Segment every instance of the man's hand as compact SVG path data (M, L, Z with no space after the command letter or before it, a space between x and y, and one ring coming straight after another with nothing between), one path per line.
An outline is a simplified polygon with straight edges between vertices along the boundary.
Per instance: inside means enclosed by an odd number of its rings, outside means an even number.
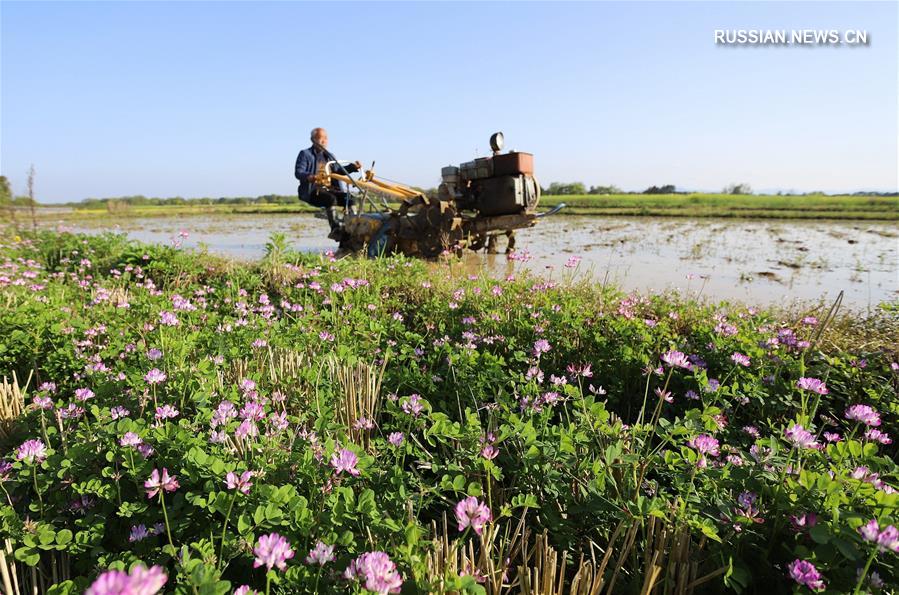
M310 174L308 175L307 176L307 181L312 182L314 182L316 177L315 174Z
M362 166L361 162L357 160L357 161L354 162L355 167L356 165L357 170L360 170L361 172Z

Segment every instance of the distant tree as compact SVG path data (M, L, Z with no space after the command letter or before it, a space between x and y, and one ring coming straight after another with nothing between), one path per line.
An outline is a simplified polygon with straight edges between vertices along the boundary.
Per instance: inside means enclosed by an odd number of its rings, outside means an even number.
M652 186L646 189L643 194L674 194L677 188L673 185L667 184L669 185L657 186Z
M10 183L6 176L0 176L0 206L5 206L11 204L13 197Z
M616 186L612 185L606 186L591 186L587 193L593 195L599 195L620 194L622 193L621 189Z
M723 192L726 194L737 195L747 195L752 194L752 189L750 185L746 183L740 183L738 184L731 184L724 188Z
M582 182L564 183L552 182L548 188L542 190L542 194L555 195L582 195L588 193L585 186Z

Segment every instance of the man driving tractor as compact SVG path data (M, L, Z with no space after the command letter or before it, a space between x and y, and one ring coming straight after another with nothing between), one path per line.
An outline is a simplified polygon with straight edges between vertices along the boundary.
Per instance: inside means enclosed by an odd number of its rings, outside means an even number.
M330 187L326 188L314 183L316 173L333 157L327 152L328 137L325 128L317 127L312 130L310 137L313 145L306 149L301 150L297 158L295 168L295 177L299 180L298 193L300 199L314 206L324 208L330 225L331 231L328 237L340 241L340 226L337 215L337 209L346 204L353 204L352 198L347 202L348 195L346 191L338 180L333 180ZM361 170L362 164L357 161L342 167L346 173L353 173Z

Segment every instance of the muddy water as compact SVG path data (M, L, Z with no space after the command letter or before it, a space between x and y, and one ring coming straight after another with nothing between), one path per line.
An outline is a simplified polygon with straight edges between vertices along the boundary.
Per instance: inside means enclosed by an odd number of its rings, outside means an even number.
M899 229L895 224L855 222L696 220L661 218L604 218L573 216L556 216L544 219L535 228L519 231L517 247L525 260L510 261L503 255L467 254L459 270L503 276L524 268L555 280L586 277L642 291L682 290L714 300L735 300L757 304L782 304L833 299L844 290L844 304L861 311L882 302L899 300ZM260 257L269 234L279 232L286 234L295 248L319 253L336 247L336 243L326 239L327 223L310 215L193 215L180 217L133 219L119 223L103 222L76 225L78 231L118 230L144 242L168 242L185 230L184 247L208 246L209 251L244 258Z

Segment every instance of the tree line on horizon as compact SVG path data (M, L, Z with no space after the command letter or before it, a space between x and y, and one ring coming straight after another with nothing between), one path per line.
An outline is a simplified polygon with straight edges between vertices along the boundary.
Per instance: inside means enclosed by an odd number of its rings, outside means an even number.
M88 197L80 201L69 201L58 205L84 209L103 208L114 211L136 206L213 205L282 204L297 204L302 201L295 195L266 194L257 196L219 197L207 197L187 198L178 196L172 197L149 197L142 195L135 195L101 198ZM695 194L695 191L679 190L675 185L669 184L651 186L642 191L625 191L613 185L586 186L583 182L553 182L547 186L541 188L542 194L567 196L576 195L624 195ZM31 195L17 196L13 193L8 178L0 175L0 207L26 207L38 205L38 201ZM753 195L751 185L744 183L729 184L720 194L739 195ZM899 196L898 192L872 192L858 191L847 196L871 196L884 197ZM819 191L801 193L787 192L777 192L776 196L830 196L831 194ZM437 188L412 187L429 196L437 197Z

